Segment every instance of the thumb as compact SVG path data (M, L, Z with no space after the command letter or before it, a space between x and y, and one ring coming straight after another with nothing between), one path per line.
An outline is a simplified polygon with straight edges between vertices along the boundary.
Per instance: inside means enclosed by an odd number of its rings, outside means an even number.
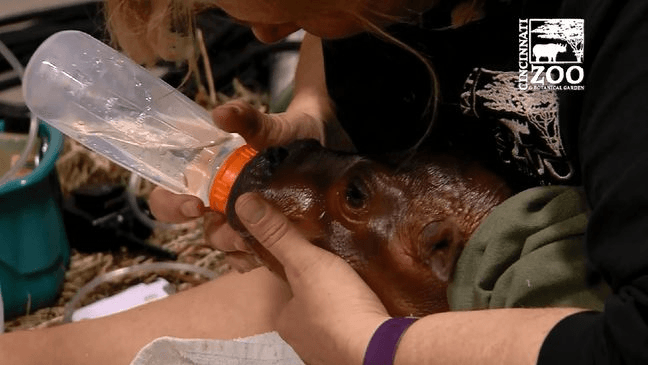
M157 220L170 223L181 223L202 216L206 209L200 199L191 195L183 195L175 194L160 187L156 187L149 195L149 208Z
M235 203L235 211L239 218L246 228L257 240L264 247L283 265L288 281L292 284L294 280L300 277L313 266L332 254L315 246L305 239L284 215L256 194L252 193L247 193L240 196Z
M290 129L290 125L285 122L282 114L267 114L261 112L248 103L241 101L233 101L215 108L212 112L212 117L217 126L226 131L240 134L254 149L261 150L270 146L284 144L294 139L295 137Z

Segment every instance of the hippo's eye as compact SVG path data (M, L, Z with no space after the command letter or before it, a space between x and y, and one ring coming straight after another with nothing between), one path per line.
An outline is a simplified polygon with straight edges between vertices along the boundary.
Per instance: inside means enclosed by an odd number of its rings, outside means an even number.
M369 190L363 181L359 178L353 178L348 184L346 188L345 194L345 198L350 207L358 209L364 207L369 197Z

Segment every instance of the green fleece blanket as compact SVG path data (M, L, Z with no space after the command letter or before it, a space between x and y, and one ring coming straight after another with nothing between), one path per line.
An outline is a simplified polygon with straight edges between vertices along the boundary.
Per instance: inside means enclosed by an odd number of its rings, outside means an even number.
M510 198L494 209L474 233L460 257L448 291L448 298L451 310L464 310L512 307L572 306L600 310L609 290L603 283L593 287L586 284L587 266L584 245L584 234L587 223L586 203L578 188L555 186L533 188L522 192Z

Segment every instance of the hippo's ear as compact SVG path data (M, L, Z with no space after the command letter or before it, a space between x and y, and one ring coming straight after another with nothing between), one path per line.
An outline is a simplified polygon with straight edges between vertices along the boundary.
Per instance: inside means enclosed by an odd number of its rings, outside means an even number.
M423 229L419 237L419 245L420 258L437 276L441 281L448 282L455 268L456 263L463 248L463 242L457 222L452 217L444 220L428 223Z

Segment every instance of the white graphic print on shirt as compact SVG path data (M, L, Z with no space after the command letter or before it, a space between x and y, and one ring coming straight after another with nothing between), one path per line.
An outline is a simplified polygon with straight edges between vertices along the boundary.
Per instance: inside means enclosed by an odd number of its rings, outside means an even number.
M558 113L558 98L555 90L521 90L518 86L518 72L509 72L493 71L477 67L469 76L465 82L461 98L461 108L463 113L484 120L493 120L498 152L504 163L511 164L525 174L540 180L544 184L566 183L574 174L574 169L567 158L561 137Z

